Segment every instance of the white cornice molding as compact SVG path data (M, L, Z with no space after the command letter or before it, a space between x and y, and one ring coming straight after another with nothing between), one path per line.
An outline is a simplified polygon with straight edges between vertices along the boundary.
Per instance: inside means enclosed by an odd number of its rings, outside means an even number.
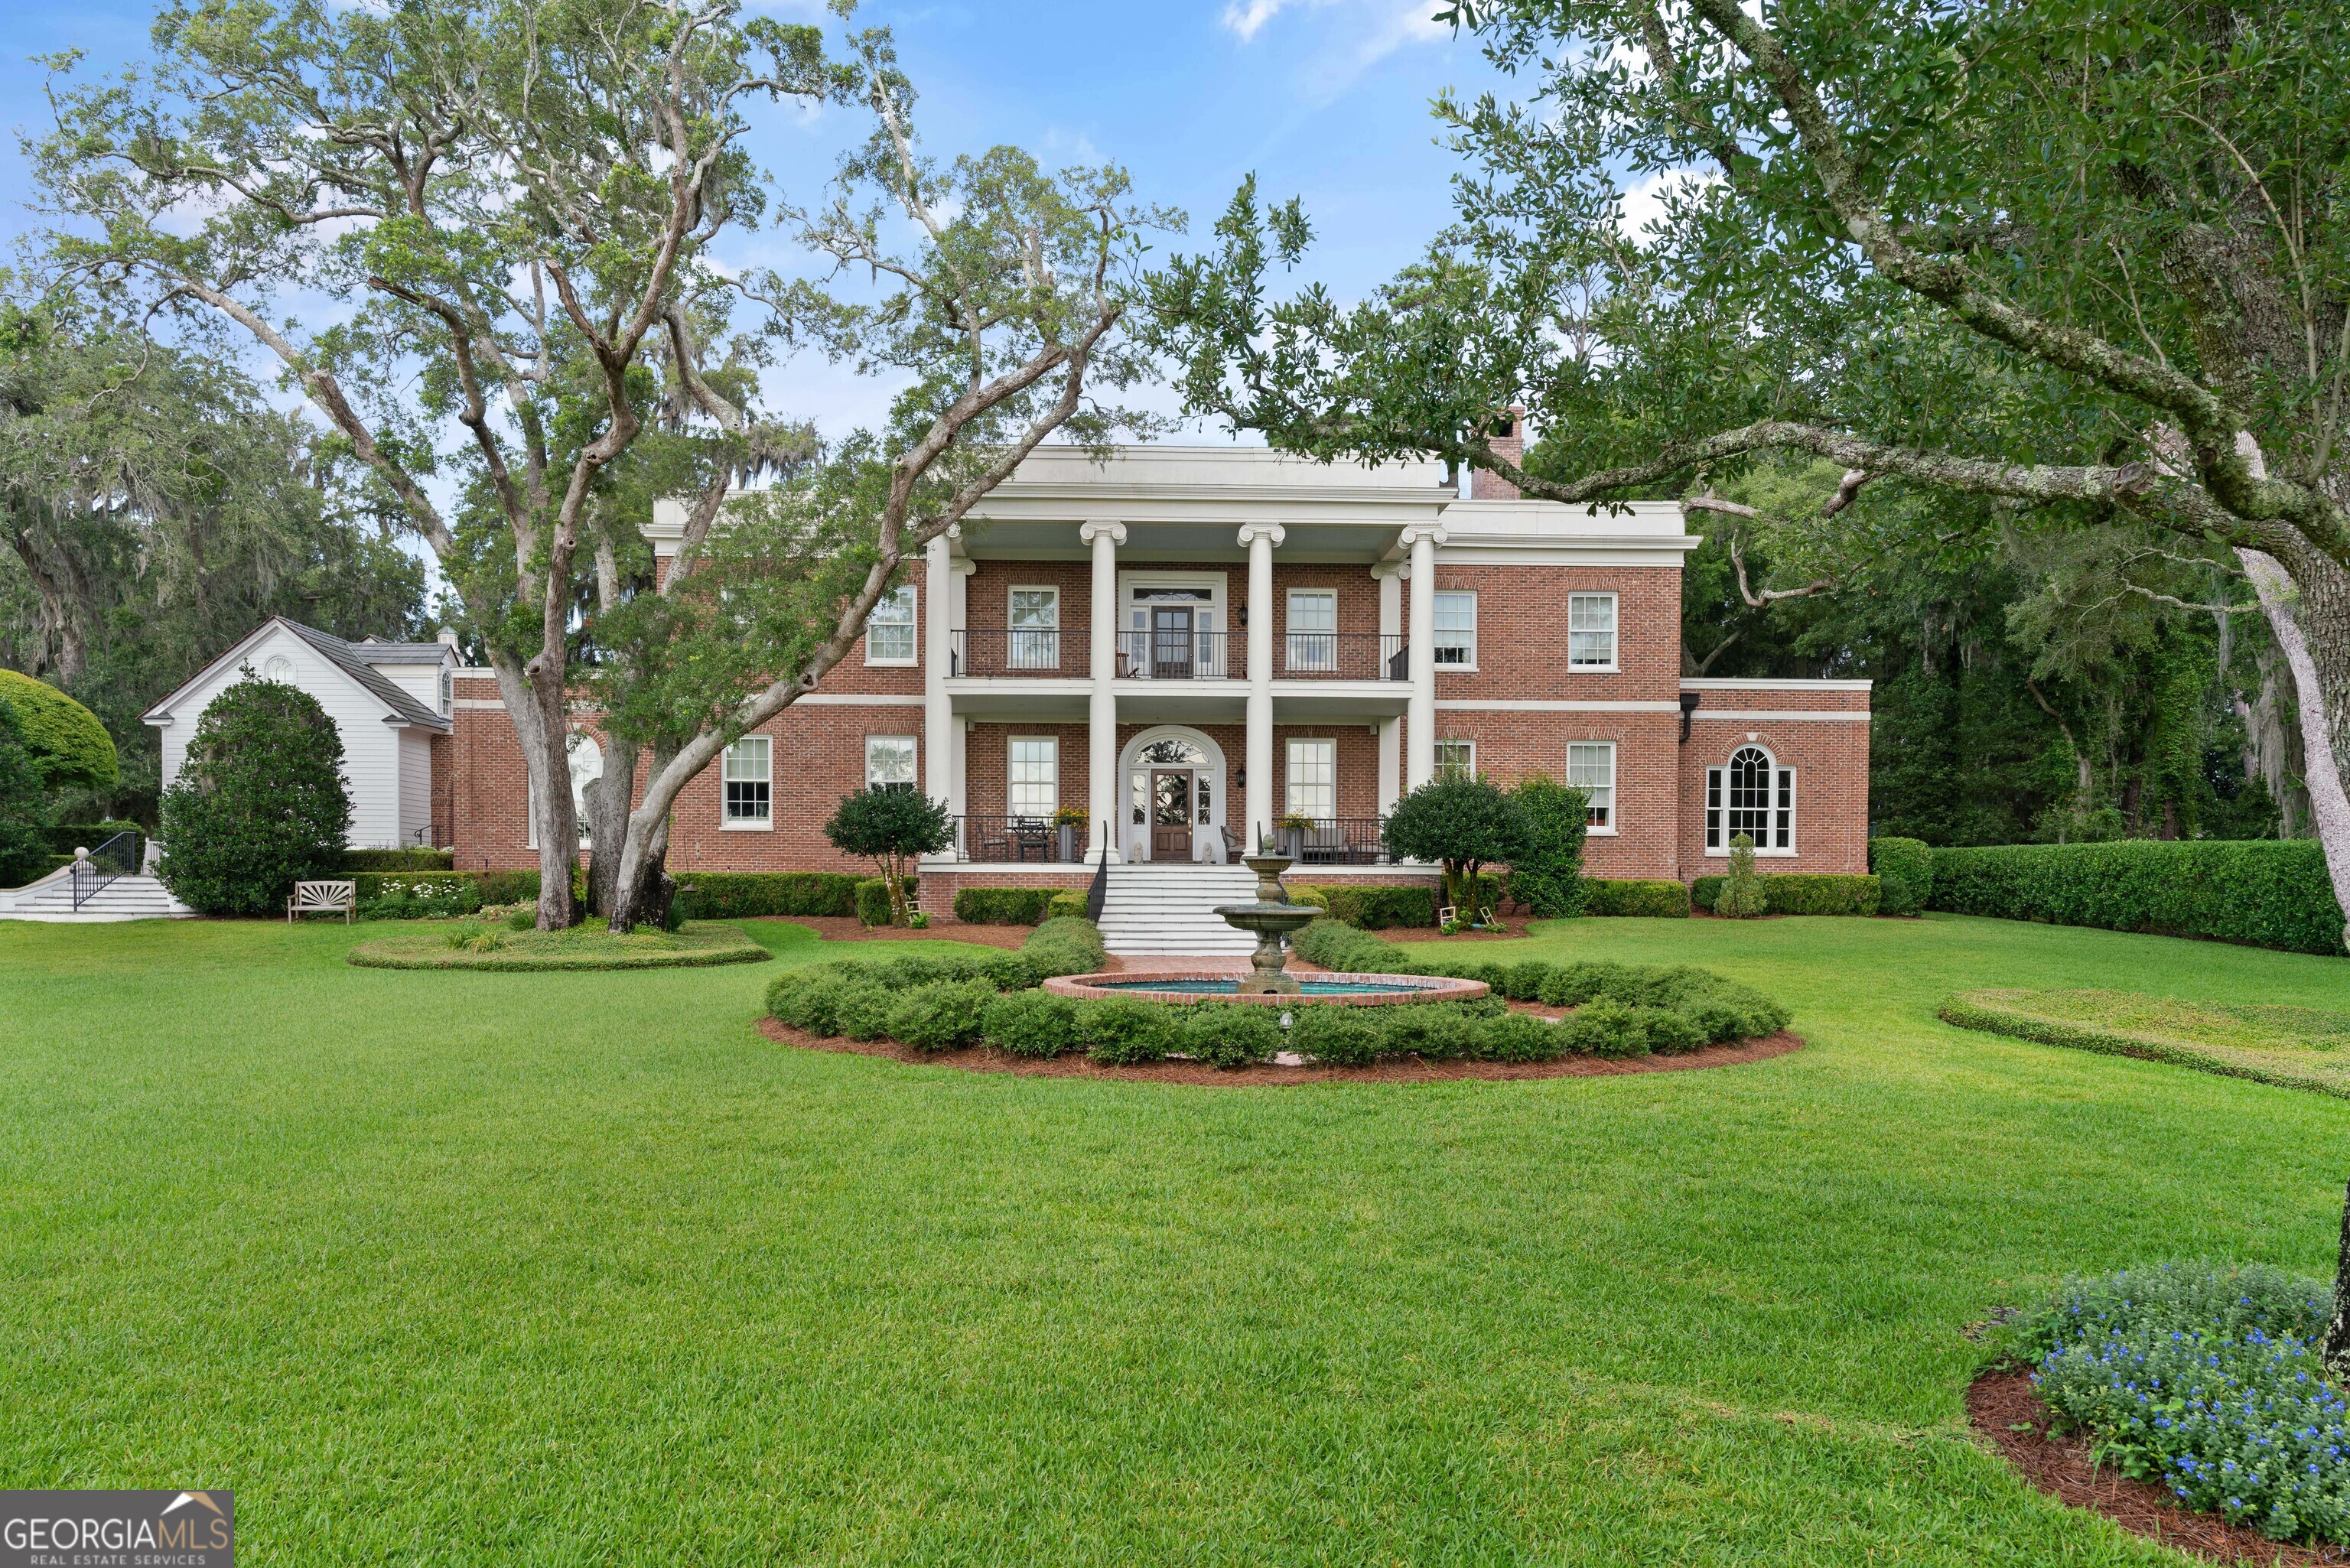
M1692 677L1680 679L1679 685L1682 691L1828 691L1866 692L1873 690L1872 680L1737 678L1707 678Z

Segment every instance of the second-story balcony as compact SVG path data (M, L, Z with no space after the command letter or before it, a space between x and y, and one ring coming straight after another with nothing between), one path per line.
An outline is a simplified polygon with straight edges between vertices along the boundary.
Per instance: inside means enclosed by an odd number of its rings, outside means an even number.
M1056 628L1014 628L959 629L950 632L950 675L961 677L1033 677L1085 676L1087 672L1087 659L1083 633L1066 634Z
M1275 678L1284 680L1379 680L1401 681L1408 679L1408 657L1403 636L1292 629L1277 640Z
M1162 680L1212 680L1246 679L1245 644L1230 634L1182 626L1125 633L1118 639L1117 676L1120 679Z

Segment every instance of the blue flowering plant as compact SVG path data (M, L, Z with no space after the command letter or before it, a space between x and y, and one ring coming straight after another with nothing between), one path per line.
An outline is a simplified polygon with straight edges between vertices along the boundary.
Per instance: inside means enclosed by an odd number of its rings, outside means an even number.
M2319 1355L2332 1307L2332 1290L2322 1282L2264 1266L2175 1263L2066 1282L2052 1302L2018 1323L2022 1351L2037 1364L2036 1390L2055 1418L2092 1435L2100 1461L2167 1488L2188 1508L2213 1512L2276 1539L2350 1543L2350 1414L2342 1391L2323 1382Z

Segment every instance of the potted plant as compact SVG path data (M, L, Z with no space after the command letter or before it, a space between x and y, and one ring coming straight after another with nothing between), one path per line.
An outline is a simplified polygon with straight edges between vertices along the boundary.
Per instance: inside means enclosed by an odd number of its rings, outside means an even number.
M1305 836L1315 831L1315 819L1295 813L1287 813L1277 819L1276 826L1279 830L1284 852L1294 860L1303 859Z
M1089 810L1086 806L1064 805L1056 810L1051 819L1055 827L1057 858L1064 863L1078 859L1080 843L1089 825Z

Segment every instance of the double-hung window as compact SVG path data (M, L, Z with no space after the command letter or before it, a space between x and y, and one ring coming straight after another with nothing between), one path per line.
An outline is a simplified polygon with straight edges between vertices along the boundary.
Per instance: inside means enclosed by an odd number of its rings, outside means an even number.
M910 584L894 588L877 602L868 619L866 659L867 665L911 665L916 663L916 589Z
M1287 742L1284 794L1284 815L1320 821L1336 818L1336 741L1331 739L1292 739Z
M1053 816L1058 806L1058 760L1056 737L1014 737L1009 741L1007 784L1007 811L1011 816L1044 819Z
M723 824L730 828L767 827L772 826L772 747L769 736L745 735L724 750L723 765Z
M1292 590L1287 597L1285 666L1290 671L1315 672L1333 671L1337 668L1336 594L1330 590Z
M916 783L916 738L911 736L868 735L866 742L866 774L868 787L912 789Z
M1059 588L1053 587L1027 587L1010 588L1008 608L1009 624L1007 666L1014 670L1057 670L1060 662Z
M1706 825L1706 853L1726 855L1735 836L1747 834L1759 855L1792 855L1795 853L1795 770L1783 767L1762 748L1749 744L1733 753L1726 766L1707 769Z
M1476 633L1477 595L1472 592L1439 592L1434 595L1434 608L1431 625L1434 663L1438 668L1473 669L1476 665Z
M1611 670L1617 668L1617 596L1612 593L1569 595L1569 669L1589 670Z
M1613 742L1571 742L1567 749L1567 784L1585 792L1586 798L1586 825L1591 832L1612 834L1616 831L1613 806L1617 747Z
M1439 780L1472 778L1476 776L1475 757L1475 744L1473 741L1439 739L1434 742L1434 776Z

